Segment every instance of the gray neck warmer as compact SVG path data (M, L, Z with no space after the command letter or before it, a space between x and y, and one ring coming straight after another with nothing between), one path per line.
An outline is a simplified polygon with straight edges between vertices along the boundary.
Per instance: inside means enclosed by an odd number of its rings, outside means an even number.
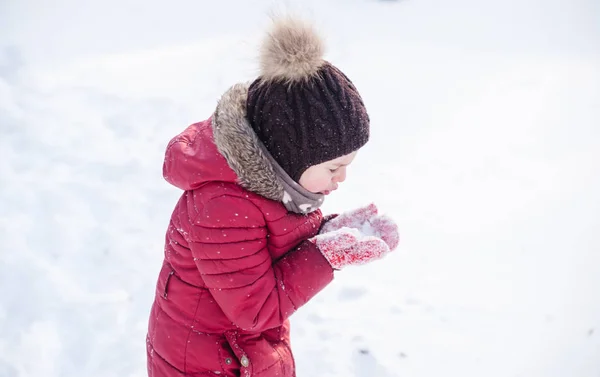
M304 188L290 177L277 162L262 143L259 143L260 148L271 164L274 170L278 180L283 187L284 188L282 202L288 211L290 211L301 214L306 214L317 210L322 204L324 200L324 195L310 192Z

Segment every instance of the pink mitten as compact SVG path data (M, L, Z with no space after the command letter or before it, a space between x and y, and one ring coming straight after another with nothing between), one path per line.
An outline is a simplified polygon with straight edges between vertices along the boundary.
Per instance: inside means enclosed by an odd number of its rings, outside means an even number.
M369 219L364 225L362 229L363 233L367 234L371 234L382 239L388 246L390 250L394 250L398 246L399 240L399 234L398 227L394 221L390 218L384 215L378 215Z
M310 239L318 248L334 269L340 269L348 265L354 265L363 264L380 258L390 251L389 247L381 238L370 236L366 236L356 229L346 228L342 228L335 231L317 235Z
M385 241L392 251L398 246L399 240L399 236L398 227L392 219L384 215L378 215L378 210L374 203L334 217L323 224L320 230L320 234L334 231L344 227L359 229L364 234L380 238Z
M325 233L337 230L344 227L355 228L360 229L367 220L377 214L377 207L372 203L368 205L336 216L332 219L325 222L321 228L320 233Z

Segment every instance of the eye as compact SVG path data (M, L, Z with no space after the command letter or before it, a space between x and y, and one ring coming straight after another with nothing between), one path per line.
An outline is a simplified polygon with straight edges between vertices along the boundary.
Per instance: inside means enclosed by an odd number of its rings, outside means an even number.
M329 171L332 173L334 173L340 168L331 169L330 167Z

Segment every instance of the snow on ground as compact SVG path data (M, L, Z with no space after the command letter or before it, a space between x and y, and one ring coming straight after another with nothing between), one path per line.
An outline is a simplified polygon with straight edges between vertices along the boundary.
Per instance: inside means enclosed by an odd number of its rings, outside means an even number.
M326 212L342 211L373 200L400 223L401 248L383 261L342 271L333 284L293 316L293 340L300 376L459 376L594 377L600 373L600 195L600 47L600 6L595 1L439 1L313 0L291 7L314 18L328 36L328 57L354 80L366 101L372 118L373 140L358 156L343 187L323 206ZM161 256L166 223L179 192L161 179L162 154L168 139L190 123L208 117L220 93L235 82L251 79L256 73L255 46L267 21L265 11L283 7L272 2L206 2L108 1L93 4L64 0L48 5L28 0L1 4L0 69L0 241L0 376L145 376L145 330Z

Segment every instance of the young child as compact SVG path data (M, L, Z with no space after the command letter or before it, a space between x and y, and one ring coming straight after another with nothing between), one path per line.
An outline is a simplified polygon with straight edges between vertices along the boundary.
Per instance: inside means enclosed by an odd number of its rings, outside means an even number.
M365 263L378 258L396 247L398 242L397 226L390 220L378 214L373 204L324 221L319 208L325 196L335 191L346 176L346 168L369 139L369 118L358 91L341 71L322 58L323 48L320 38L310 27L297 20L289 18L276 21L261 49L261 74L251 85L235 84L221 98L212 117L189 127L168 144L164 165L164 178L184 191L174 210L167 230L164 262L158 278L155 300L151 310L147 343L149 376L232 376L295 377L295 366L290 346L289 317L333 280L333 271L348 265Z

